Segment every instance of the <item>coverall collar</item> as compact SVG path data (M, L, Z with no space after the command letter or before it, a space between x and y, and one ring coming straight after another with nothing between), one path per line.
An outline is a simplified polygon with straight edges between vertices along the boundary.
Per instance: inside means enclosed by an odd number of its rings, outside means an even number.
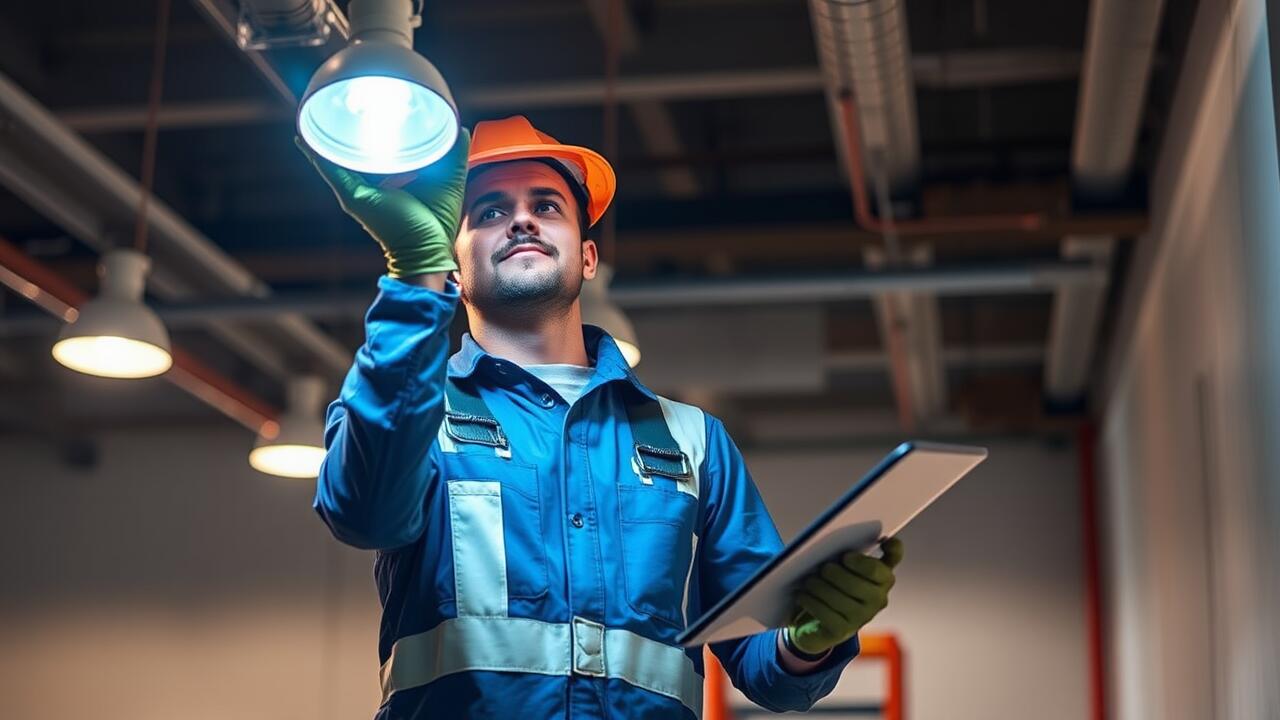
M641 382L627 363L613 338L601 328L584 324L583 331L585 347L595 373L587 389L615 381L626 382L651 399L657 400L657 396ZM482 363L490 365L499 363L500 359L487 353L472 337L468 332L462 338L460 350L449 359L447 373L450 378L467 378L476 373Z

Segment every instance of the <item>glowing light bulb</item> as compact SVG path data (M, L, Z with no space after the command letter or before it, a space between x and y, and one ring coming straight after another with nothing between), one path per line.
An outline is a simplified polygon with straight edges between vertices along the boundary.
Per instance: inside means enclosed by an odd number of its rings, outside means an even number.
M295 478L316 478L326 454L323 447L304 445L266 445L252 450L249 457L250 465L261 472L279 476Z
M384 163L392 161L403 143L406 123L412 112L413 93L410 83L396 78L382 77L364 77L354 79L345 84L346 95L345 104L356 125L357 144L371 162Z
M149 343L128 338L111 336L89 336L62 339L54 345L52 352L56 360L67 367L84 373L103 377L136 379L160 375L172 366L172 356L165 350Z
M407 0L350 0L347 10L350 27L349 45L332 56L315 72L302 98L298 113L298 132L306 144L320 156L351 170L377 174L397 174L420 169L442 158L455 143L459 130L457 110L444 78L427 59L413 51L413 32L421 18Z
M452 146L457 134L457 120L453 108L439 95L424 87L400 78L377 76L362 76L336 82L318 90L304 103L299 118L299 131L306 142L320 155L344 167L363 172L390 174L419 169L442 157Z

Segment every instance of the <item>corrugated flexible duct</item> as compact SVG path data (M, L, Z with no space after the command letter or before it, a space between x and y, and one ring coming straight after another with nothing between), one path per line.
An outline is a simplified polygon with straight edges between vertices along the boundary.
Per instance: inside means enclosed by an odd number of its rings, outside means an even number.
M920 152L910 48L904 5L898 0L810 0L811 17L833 128L842 126L838 101L844 92L852 91L858 99L863 145L868 161L867 173L873 178L883 171L893 194L914 188L919 178ZM842 133L835 133L843 156L847 152Z

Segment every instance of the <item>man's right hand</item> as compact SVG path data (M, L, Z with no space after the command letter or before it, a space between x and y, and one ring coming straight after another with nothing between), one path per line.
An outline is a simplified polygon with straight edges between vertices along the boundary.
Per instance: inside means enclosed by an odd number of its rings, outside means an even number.
M397 181L407 176L395 176L375 185L359 173L339 166L315 154L299 138L294 140L335 193L343 210L361 224L381 245L387 260L388 276L400 279L432 273L446 272L457 269L452 247L461 221L461 208L464 195L470 135L466 129L461 129L452 149L443 158L411 175L407 183L398 186Z

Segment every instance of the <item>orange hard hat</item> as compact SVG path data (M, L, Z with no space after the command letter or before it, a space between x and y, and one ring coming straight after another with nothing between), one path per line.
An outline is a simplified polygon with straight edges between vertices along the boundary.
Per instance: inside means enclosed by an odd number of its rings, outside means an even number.
M616 179L612 167L599 153L584 147L561 144L554 138L535 129L526 117L517 115L499 120L478 122L473 131L468 160L468 171L480 165L517 160L545 158L557 161L577 180L586 193L588 201L586 211L589 226L594 225L607 209L616 191Z

